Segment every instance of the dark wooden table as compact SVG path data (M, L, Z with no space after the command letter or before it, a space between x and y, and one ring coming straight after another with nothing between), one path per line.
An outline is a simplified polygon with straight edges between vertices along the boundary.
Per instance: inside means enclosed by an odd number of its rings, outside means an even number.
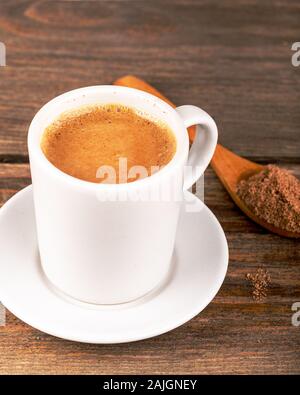
M276 163L293 170L300 176L300 67L293 67L291 45L300 39L300 1L199 1L188 0L34 1L0 0L0 39L7 47L7 67L0 67L0 205L30 182L26 136L29 123L35 113L46 101L65 91L92 84L107 84L129 72L147 80L178 104L193 104L201 106L214 117L219 127L220 142L237 153L260 163ZM223 225L229 243L230 253L229 270L224 284L212 303L199 315L181 327L159 337L130 344L116 345L86 345L58 339L27 326L7 311L7 325L0 328L0 373L260 373L300 373L300 328L291 325L292 304L300 300L300 242L271 235L250 221L235 207L210 168L205 177L205 200ZM272 280L268 296L261 303L252 300L250 287L245 278L246 272L254 273L259 266L269 270Z

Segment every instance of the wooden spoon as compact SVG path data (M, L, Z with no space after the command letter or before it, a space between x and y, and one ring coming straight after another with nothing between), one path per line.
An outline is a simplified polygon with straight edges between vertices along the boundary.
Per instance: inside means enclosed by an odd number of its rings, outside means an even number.
M268 230L281 236L293 238L300 238L300 233L293 232L281 229L270 224L253 213L237 195L237 186L240 181L262 170L265 166L260 165L251 161L245 159L235 154L219 144L218 144L210 164L220 180L238 207L252 220ZM152 94L160 98L165 101L173 107L177 107L173 103L164 96L156 89L144 81L134 76L128 75L119 79L114 82L115 85L125 86L138 89ZM190 141L193 141L195 134L195 127L191 127L188 129Z
M268 230L281 236L293 238L300 238L300 233L292 232L276 227L259 217L251 211L239 197L236 192L238 183L243 179L246 179L252 175L259 172L266 167L245 159L235 154L218 143L213 157L210 163L218 177L238 207L252 220Z

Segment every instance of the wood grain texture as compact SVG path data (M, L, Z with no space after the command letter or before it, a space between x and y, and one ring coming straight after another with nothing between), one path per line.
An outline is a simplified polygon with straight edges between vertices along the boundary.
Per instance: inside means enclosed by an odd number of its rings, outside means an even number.
M299 101L300 69L291 65L291 43L300 40L300 3L296 0L259 1L251 0L228 1L165 0L163 7L160 0L65 1L11 0L0 2L0 39L7 47L7 67L0 67L0 205L30 182L26 137L28 125L40 106L58 94L80 86L110 83L124 74L134 74L150 82L175 103L200 105L214 117L219 127L221 143L237 153L264 164L273 162L294 170L300 176L300 124ZM123 373L300 373L300 329L291 325L291 304L300 300L300 255L299 242L270 234L246 218L235 206L210 168L205 174L205 200L222 224L229 242L230 262L225 282L213 302L199 316L177 329L153 339L122 345L89 345L60 340L29 327L7 311L7 325L0 328L0 373ZM271 276L271 287L266 299L259 303L252 300L250 287L245 278L246 273L255 271L259 267L267 268Z
M40 332L24 324L11 314L7 312L7 325L0 328L0 373L74 373L127 374L132 373L143 374L234 373L279 373L300 373L299 349L300 345L300 329L291 325L292 312L291 307L295 301L300 301L300 257L299 242L272 235L250 221L237 209L211 169L205 174L205 201L219 219L226 233L230 251L230 264L224 284L212 303L199 315L181 327L156 338L123 345L93 345L79 344L58 339ZM25 164L5 164L0 166L0 205L14 193L30 183L29 165ZM259 303L252 300L250 285L244 277L248 272L253 273L259 267L267 268L271 276L271 286L266 299ZM300 164L287 166L300 176Z
M300 98L300 70L291 65L291 45L300 37L300 6L298 0L258 1L250 0L230 1L164 0L162 7L160 0L64 1L48 1L11 0L0 2L0 38L7 46L7 67L0 69L1 92L0 101L0 154L26 155L26 136L28 125L36 111L46 102L58 94L81 86L110 83L124 74L134 74L143 78L163 92L176 104L193 104L201 106L216 119L220 131L220 142L237 153L255 159L281 157L299 158L300 146L299 128L300 120L299 104Z

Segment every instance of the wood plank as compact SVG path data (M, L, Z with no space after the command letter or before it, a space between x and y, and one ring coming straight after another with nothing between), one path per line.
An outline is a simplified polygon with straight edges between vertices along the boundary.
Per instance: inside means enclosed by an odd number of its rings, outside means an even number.
M216 214L225 230L229 242L230 260L228 272L222 288L211 304L199 315L181 327L156 338L129 344L117 345L88 345L61 340L45 334L28 326L7 311L7 325L0 328L0 373L75 373L130 374L214 373L300 373L299 349L300 345L299 327L292 326L291 321L292 314L291 307L293 303L300 300L300 257L299 242L282 238L267 233L246 219L233 204L210 168L205 175L205 193L206 203ZM0 206L14 193L31 182L28 164L0 164ZM266 299L258 303L252 299L250 287L244 276L255 271L259 267L267 268L271 276L271 286ZM300 176L300 166L292 164L288 167Z
M220 142L237 153L247 157L265 161L277 159L285 161L299 161L300 143L300 115L299 111L300 89L299 69L291 65L291 44L300 38L300 8L297 0L287 2L280 0L275 2L246 0L221 2L217 1L166 0L162 8L158 0L145 1L133 0L93 2L77 2L55 1L11 0L0 4L0 38L7 46L7 67L0 67L0 158L9 155L27 155L26 136L29 123L37 110L46 102L62 92L82 86L98 84L107 84L124 74L133 73L147 80L163 92L178 105L190 103L201 106L216 119L220 133Z

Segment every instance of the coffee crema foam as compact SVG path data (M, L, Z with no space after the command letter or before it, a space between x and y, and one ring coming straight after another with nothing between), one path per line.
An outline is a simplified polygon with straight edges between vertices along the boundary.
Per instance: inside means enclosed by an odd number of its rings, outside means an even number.
M117 104L95 105L84 107L64 113L45 129L41 141L41 149L48 160L56 167L62 171L76 178L95 183L103 182L110 183L117 183L130 182L149 176L172 160L176 150L176 139L171 129L161 121L155 120L129 107ZM127 171L134 170L126 174L120 174L120 160L126 160ZM111 179L105 172L107 166L112 168L116 177ZM141 171L134 166L142 167Z

